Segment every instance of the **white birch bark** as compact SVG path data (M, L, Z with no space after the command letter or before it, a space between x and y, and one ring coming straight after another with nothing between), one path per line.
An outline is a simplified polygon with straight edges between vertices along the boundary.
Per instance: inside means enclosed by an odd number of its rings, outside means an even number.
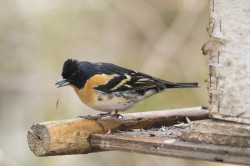
M204 54L209 54L208 62L210 73L208 80L208 89L210 97L210 113L213 118L223 119L225 120L241 122L250 124L250 0L210 0L210 22L207 29L211 39L203 46L203 50Z

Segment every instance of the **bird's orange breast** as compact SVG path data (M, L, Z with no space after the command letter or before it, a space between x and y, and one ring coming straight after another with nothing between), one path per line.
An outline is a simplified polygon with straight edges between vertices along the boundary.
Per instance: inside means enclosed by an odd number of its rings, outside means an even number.
M104 84L108 83L108 81L114 77L114 75L98 74L93 76L88 80L87 81L84 87L85 88L80 89L76 87L73 87L76 93L82 102L86 104L95 104L96 100L96 90L93 88L100 85L104 85Z

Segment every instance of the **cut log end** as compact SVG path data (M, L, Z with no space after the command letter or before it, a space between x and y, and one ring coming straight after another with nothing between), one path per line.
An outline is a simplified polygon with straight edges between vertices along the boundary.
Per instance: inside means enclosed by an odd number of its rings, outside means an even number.
M37 156L47 156L58 155L77 154L81 154L88 153L94 150L90 145L88 140L90 135L93 131L95 133L99 133L103 130L94 120L90 120L82 118L77 119L57 121L45 122L37 124L34 124L28 132L28 142L30 150Z
M48 149L50 146L50 140L49 133L46 127L46 126L38 124L34 124L28 132L28 133L27 137L30 150L36 155L39 156L43 156L47 153Z

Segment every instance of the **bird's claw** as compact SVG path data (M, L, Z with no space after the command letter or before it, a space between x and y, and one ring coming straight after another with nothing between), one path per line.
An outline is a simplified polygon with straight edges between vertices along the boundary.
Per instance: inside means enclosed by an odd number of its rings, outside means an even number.
M101 113L96 116L99 118L106 117L107 116L114 117L120 119L120 116L122 120L123 118L124 117L120 114L116 114L118 113L113 114L109 112L110 113Z

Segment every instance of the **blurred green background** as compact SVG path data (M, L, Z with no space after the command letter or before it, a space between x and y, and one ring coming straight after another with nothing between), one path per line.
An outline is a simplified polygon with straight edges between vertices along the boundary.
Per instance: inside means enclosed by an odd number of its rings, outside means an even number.
M205 57L201 55L201 46L209 39L205 28L208 23L208 5L207 0L135 0L131 1L125 0L52 0L39 0L35 1L29 0L0 0L0 7L0 132L0 166L26 166L30 165L43 166L102 165L114 166L137 165L149 166L154 165L176 165L181 166L202 165L223 165L217 163L194 161L147 155L119 152L107 152L84 155L79 155L48 157L41 158L34 156L28 147L26 138L27 132L32 124L44 121L75 118L80 115L94 115L99 114L82 104L70 87L57 89L54 84L60 76L63 63L67 58L72 58L94 62L109 62L156 76L173 82L188 82L199 81L201 88L197 89L191 89L173 90L159 94L150 98L128 112L132 112L169 109L207 105L207 91L204 81L207 77L208 73ZM60 101L56 110L56 101Z

